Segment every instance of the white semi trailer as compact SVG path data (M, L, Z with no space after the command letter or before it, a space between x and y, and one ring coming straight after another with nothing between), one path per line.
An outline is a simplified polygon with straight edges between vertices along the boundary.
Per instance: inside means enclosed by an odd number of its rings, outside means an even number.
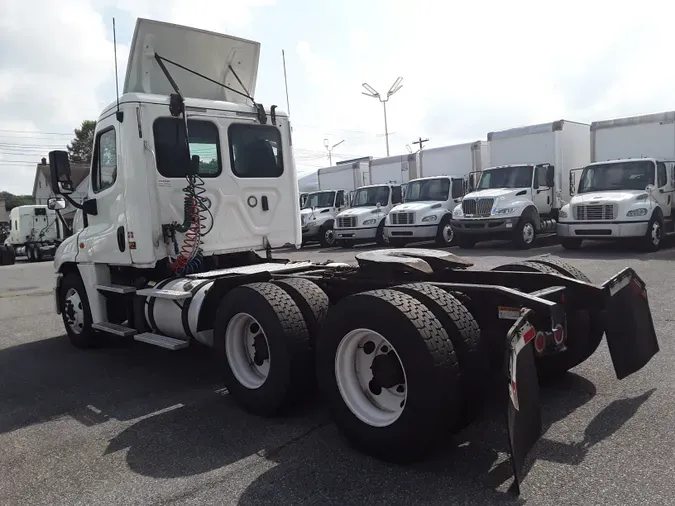
M655 251L659 249L665 236L675 233L674 209L675 181L675 111L661 113L593 122L590 128L591 163L574 171L570 176L570 187L574 193L568 204L562 207L557 229L563 247L567 249L579 249L583 240L639 240L646 251Z
M299 199L288 115L254 101L259 43L190 28L140 19L132 41L123 95L99 115L94 136L91 190L81 205L83 226L62 242L56 253L56 305L72 345L83 348L101 344L101 333L178 351L199 342L213 349L230 396L251 413L270 415L303 398L316 381L337 426L356 446L377 457L402 462L420 458L436 445L443 432L461 428L471 421L495 372L511 400L505 408L516 484L521 481L525 457L541 434L538 376L560 374L590 357L605 334L617 376L622 378L644 367L659 350L643 281L628 267L601 285L589 283L577 269L550 258L500 266L491 271L472 270L468 261L442 251L412 249L374 251L358 254L355 265L273 259L272 247L302 244ZM67 152L54 151L49 154L52 188L67 200L72 189ZM501 369L506 358L508 374Z
M590 125L564 120L511 129L489 133L491 167L484 170L475 191L468 193L454 209L452 223L458 246L471 249L477 242L509 238L516 247L524 249L531 247L537 236L555 234L560 208L570 199L569 176L572 171L590 162Z

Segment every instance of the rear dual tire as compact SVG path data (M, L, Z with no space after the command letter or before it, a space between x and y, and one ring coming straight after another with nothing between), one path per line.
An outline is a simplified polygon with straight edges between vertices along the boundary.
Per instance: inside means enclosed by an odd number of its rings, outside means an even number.
M446 432L461 429L472 419L482 383L478 342L480 337L477 325L464 306L450 294L425 283L415 283L355 294L343 299L329 313L317 343L317 380L337 427L356 448L387 461L403 463L421 459L431 451Z

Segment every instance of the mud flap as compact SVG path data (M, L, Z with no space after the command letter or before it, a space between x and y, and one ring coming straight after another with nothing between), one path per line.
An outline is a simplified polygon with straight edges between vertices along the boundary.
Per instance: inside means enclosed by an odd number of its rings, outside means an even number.
M646 365L659 350L659 346L649 305L645 284L632 269L627 268L606 282L603 286L608 292L609 297L606 306L606 317L605 332L611 357L617 378L620 380L638 371Z
M516 494L520 494L520 485L523 479L524 466L527 455L541 436L542 427L538 377L536 371L533 346L532 342L536 334L536 329L529 323L528 318L533 311L523 308L520 317L508 332L507 341L507 353L509 384L509 399L507 411L507 424L511 459L514 475L514 490Z

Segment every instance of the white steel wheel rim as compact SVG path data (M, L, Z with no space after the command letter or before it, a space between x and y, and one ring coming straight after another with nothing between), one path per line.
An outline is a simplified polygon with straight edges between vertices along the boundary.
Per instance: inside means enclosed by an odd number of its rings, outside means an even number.
M534 237L534 228L532 224L528 222L524 226L522 231L523 239L526 243L530 243L533 241Z
M659 222L655 221L652 225L651 230L651 237L652 243L657 246L660 242L661 238L661 227Z
M324 236L327 244L332 244L334 241L334 231L331 229L327 229Z
M442 232L443 238L446 243L450 243L452 240L454 236L454 232L451 225L448 223L443 227Z
M84 310L81 297L75 288L69 288L66 293L64 300L64 314L66 319L66 323L73 333L79 334L83 331L84 325Z
M353 330L344 336L337 347L335 359L335 374L338 388L343 400L352 413L361 421L373 427L385 427L394 423L403 413L407 399L407 378L403 364L395 348L380 334L372 330L360 328ZM373 393L369 385L375 378L371 367L376 357L393 353L401 368L404 382L388 388L382 387L379 394ZM372 347L371 353L365 352Z
M270 351L266 336L262 327L256 319L247 313L238 313L231 318L227 326L225 334L225 348L226 358L233 374L239 383L249 389L256 389L263 385L268 377L270 369Z

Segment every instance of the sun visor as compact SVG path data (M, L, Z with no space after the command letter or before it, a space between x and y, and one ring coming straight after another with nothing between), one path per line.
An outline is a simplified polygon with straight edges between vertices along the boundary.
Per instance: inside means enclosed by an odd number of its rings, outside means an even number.
M255 92L260 50L260 43L221 34L168 23L139 18L136 25L130 51L123 93L143 93L169 95L175 92L155 59L155 54L165 58L236 90L255 96ZM197 76L170 63L164 62L167 69L175 81L184 97L249 104L250 100L221 86ZM229 67L233 68L246 90L245 91Z

